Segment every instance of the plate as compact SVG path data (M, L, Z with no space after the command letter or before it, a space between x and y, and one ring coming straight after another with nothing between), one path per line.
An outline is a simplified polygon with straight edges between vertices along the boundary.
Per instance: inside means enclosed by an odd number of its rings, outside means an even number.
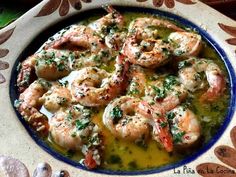
M0 149L1 155L8 156L18 159L25 164L31 175L39 162L46 162L51 165L53 171L65 169L69 172L71 176L91 176L116 175L139 175L150 174L150 176L201 176L233 175L236 171L236 127L235 129L236 121L235 109L236 79L235 73L236 67L235 53L236 37L236 22L228 18L202 3L197 1L187 0L122 0L124 1L112 0L95 1L87 0L45 0L29 11L16 21L0 31L0 113L0 138L1 144ZM226 117L221 127L208 144L198 150L198 152L177 163L151 170L136 172L118 172L103 170L88 171L79 164L68 159L48 148L46 144L35 135L15 110L13 104L17 94L15 86L16 76L16 70L18 61L31 54L50 36L63 27L65 27L77 21L88 13L94 12L94 9L100 9L103 4L110 4L122 11L148 12L176 20L185 25L195 29L210 43L211 43L220 55L226 66L229 74L229 81L231 88L231 95L230 106Z

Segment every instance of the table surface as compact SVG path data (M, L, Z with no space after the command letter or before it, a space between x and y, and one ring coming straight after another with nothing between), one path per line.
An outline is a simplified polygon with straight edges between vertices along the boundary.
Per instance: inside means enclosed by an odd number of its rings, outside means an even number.
M36 4L40 2L40 0L19 0L15 1L16 0L0 0L2 1L0 5L0 29L7 25L19 17L24 13L34 6ZM201 0L205 3L209 5L227 16L235 20L236 20L236 0ZM15 4L18 2L20 4ZM14 1L12 4L11 1L13 2Z

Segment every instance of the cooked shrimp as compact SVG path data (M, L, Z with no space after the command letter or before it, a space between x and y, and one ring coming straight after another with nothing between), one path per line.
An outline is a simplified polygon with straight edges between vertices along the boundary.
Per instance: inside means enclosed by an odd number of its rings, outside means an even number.
M173 141L172 136L170 133L169 126L166 118L161 113L160 115L160 110L164 109L156 105L155 108L152 104L152 106L145 101L141 101L138 106L138 110L137 111L142 115L148 119L147 121L149 125L151 125L153 129L153 134L152 132L153 138L154 140L158 142L165 148L167 152L169 152L173 151Z
M147 39L143 39L141 33L137 32L126 40L123 47L123 54L127 56L130 63L139 65L145 67L150 68L154 68L163 65L169 61L170 57L170 45L162 40L158 40L149 38Z
M181 85L176 77L170 75L164 79L164 81L159 80L151 82L146 88L145 92L146 96L144 97L144 101L140 102L138 108L139 106L138 112L142 115L147 118L149 118L149 123L153 128L153 138L158 142L160 142L167 151L170 152L173 150L173 141L170 132L167 120L165 116L165 113L173 109L177 106L181 104L181 102L185 99L187 95L187 91L184 89L183 85Z
M144 96L146 83L146 77L144 69L140 67L137 65L132 65L129 70L128 75L129 81L129 85L127 91L128 95L131 95L135 97L140 97Z
M164 27L170 29L174 31L185 31L174 24L168 21L162 20L155 18L149 18L145 17L143 18L138 18L134 20L131 24L129 28L129 36L125 43L123 47L123 51L124 55L126 55L131 63L140 65L141 66L150 68L154 68L165 64L169 61L171 54L172 49L172 45L171 45L160 39L157 39L158 36L158 27ZM153 27L157 29L157 30L154 30L150 28Z
M72 98L70 91L70 90L65 87L60 86L58 85L54 85L56 86L52 86L51 89L46 92L40 99L41 103L42 101L44 106L49 112L53 112L52 113L57 111L62 107L68 107L66 106L70 105Z
M105 39L105 43L109 48L119 51L123 45L124 42L126 38L126 34L127 36L126 32L113 32L115 33L110 33L107 35L106 35Z
M51 85L46 81L40 79L35 81L24 91L24 92L20 94L19 99L15 104L15 105L19 112L24 118L35 130L44 135L48 134L48 122L46 116L45 116L38 111L39 109L42 105L39 101L39 98L43 96L44 93L48 90Z
M144 100L148 102L154 106L156 111L159 111L159 114L162 115L166 112L169 111L177 106L187 97L188 93L186 89L184 87L179 81L177 77L170 75L164 78L164 80L160 80L154 81L149 83L145 90L145 96Z
M82 152L86 157L89 152L92 156L92 160L96 163L95 167L100 164L99 148L102 142L100 138L98 126L91 122L90 117L89 111L80 105L74 105L68 109L62 109L57 112L49 121L50 129L50 134L54 142L64 148L70 150L82 150ZM94 159L93 155L96 155L96 158ZM88 166L89 168L92 166Z
M109 13L107 15L95 21L88 25L91 28L95 31L100 35L103 37L110 33L111 31L112 29L114 33L114 30L121 29L123 27L124 23L124 19L122 15L120 13L110 6L104 6L105 10Z
M112 75L109 74L104 70L94 67L89 67L81 69L77 75L76 79L72 82L71 89L72 95L74 100L85 106L93 106L91 107L105 105L111 101L114 98L119 95L126 85L125 82L127 68L127 64L121 56L118 56L117 59L116 65L116 69Z
M55 80L65 76L69 74L71 70L69 67L68 56L69 58L69 52L58 50L51 49L49 50L42 50L29 57L24 61L22 62L18 76L17 81L17 86L19 87L19 91L22 92L33 82L36 77L42 78L48 80Z
M142 101L140 102L138 108L139 106L138 112L142 115L149 119L148 123L153 127L153 133L152 133L154 140L155 140L163 145L167 152L171 152L173 149L173 139L171 133L170 135L170 130L167 119L166 120L165 114L166 112L171 110L180 104L184 97L186 97L186 92L179 87L180 88L180 92L178 91L169 95L160 102L153 102L149 103L146 101ZM177 95L175 94L178 93Z
M167 113L167 117L170 124L171 134L172 132L174 143L177 145L185 146L189 146L195 143L199 138L201 133L200 130L200 124L196 116L192 111L187 108L184 108L183 106L179 106Z
M35 58L34 55L29 57L20 64L18 70L19 68L19 73L17 77L17 84L19 92L21 93L32 83L36 76L35 75L35 68L34 68L36 61L36 56Z
M48 49L50 50L42 50L39 52L35 54L36 59L35 68L36 74L39 78L43 78L47 80L53 81L61 78L67 75L71 72L71 69L69 65L69 55L70 55L68 51L58 50L52 49Z
M147 139L149 135L149 126L147 123L147 119L138 113L137 111L140 100L136 98L128 96L123 96L121 97L116 99L110 103L108 105L105 109L105 111L103 115L103 122L105 126L109 129L114 136L124 139L132 141L138 141Z
M195 90L201 89L205 87L205 84L203 80L204 76L203 74L205 73L207 81L209 85L209 89L201 96L201 100L204 101L213 101L221 95L225 89L226 85L226 82L223 74L221 70L217 64L216 64L211 60L192 58L188 59L179 63L181 69L179 71L180 82L185 86L185 88L192 92L197 91Z
M162 27L170 29L174 31L184 31L184 30L177 26L173 23L170 22L166 20L163 20L155 18L146 17L136 18L133 22L132 21L129 27L129 31L132 32L134 30L139 30L143 31L143 30L148 28L151 27Z
M94 53L97 54L101 49L105 48L105 46L102 40L103 39L94 33L96 32L89 27L81 25L77 25L72 28L64 33L64 35L60 38L52 42L47 44L44 48L47 49L51 48L58 49L69 49L75 51L83 51L88 50L92 52L90 53Z
M183 57L190 56L197 56L199 53L201 49L202 45L201 40L201 36L195 33L191 32L174 32L169 35L168 40L172 45L173 47L173 55L178 56L185 56Z

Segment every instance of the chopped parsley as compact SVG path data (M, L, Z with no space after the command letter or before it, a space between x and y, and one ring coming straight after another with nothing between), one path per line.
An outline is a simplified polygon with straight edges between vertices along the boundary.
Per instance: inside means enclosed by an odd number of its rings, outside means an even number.
M173 112L168 112L167 114L166 112L166 117L170 120L174 119L175 115L175 113Z
M73 117L72 116L72 112L70 110L66 118L68 121L71 121Z
M57 66L57 70L60 71L64 71L65 69L65 64L61 63L60 62Z
M179 84L179 82L178 82L176 77L171 75L170 75L166 77L164 81L163 85L166 90L170 90L172 87L173 86L177 84Z
M166 48L162 48L162 51L166 57L170 56L170 51Z
M185 132L179 132L174 134L173 135L173 140L175 144L178 143L182 142L182 139L185 134Z
M40 78L37 82L44 88L49 88L53 85L51 83L45 80L41 79Z
M184 54L186 52L182 50L177 50L173 53L177 56L180 56Z
M151 86L152 88L155 92L155 95L156 93L155 99L161 99L165 98L166 94L164 89L161 89L155 86Z
M62 86L63 87L67 87L69 83L66 79L66 81L58 80L58 81L61 87Z
M20 106L23 101L21 100L17 100L17 98L14 102L14 107L17 108Z
M97 133L95 136L89 137L88 142L88 147L95 146L99 145L101 142L99 137Z
M77 120L75 121L76 129L79 130L83 130L84 129L89 125L90 121L89 119L80 119L82 120Z
M110 164L121 164L122 162L122 160L119 155L111 155L108 160L107 162Z
M111 114L111 118L113 119L113 123L116 124L117 124L122 117L123 116L123 112L117 105L116 107L112 109Z
M17 66L16 70L19 72L20 71L22 67L22 63L19 63Z
M191 66L192 64L190 62L186 61L181 61L180 63L179 61L178 68L179 69L180 69Z
M166 122L161 122L160 125L163 129L165 127L169 124Z

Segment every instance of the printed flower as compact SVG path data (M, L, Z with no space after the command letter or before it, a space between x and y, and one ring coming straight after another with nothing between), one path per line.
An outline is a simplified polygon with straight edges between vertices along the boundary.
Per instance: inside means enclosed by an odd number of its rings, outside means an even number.
M166 7L169 8L173 8L175 5L175 1L185 4L190 5L190 4L194 4L196 3L191 0L153 0L153 5L156 7L161 7L164 3ZM144 2L148 0L146 0L135 0L138 2Z
M196 168L198 173L199 174L204 177L235 177L236 175L236 126L231 130L230 134L231 140L233 144L234 148L231 147L226 145L222 145L215 148L214 153L219 160L225 164L231 167L231 168L226 167L228 166L221 165L217 163L209 163L211 162L199 164Z
M15 28L13 28L11 29L6 31L1 34L0 35L0 45L7 41L9 39L13 32ZM8 62L3 62L5 61L0 60L0 70L4 70L8 68L9 68L9 66ZM6 56L9 52L9 50L7 49L0 48L0 58L2 58ZM6 80L4 76L0 73L0 84L4 83Z
M8 63L1 60L0 61L0 70L4 70L8 68L9 68L9 64ZM0 73L0 84L4 83L6 81L4 76Z
M236 45L236 27L228 26L221 23L218 23L218 24L223 31L224 29L224 31L234 37L232 38L230 38L226 40L227 43L231 45Z
M41 9L39 12L36 16L37 17L46 16L51 14L57 10L59 7L59 14L60 16L64 16L68 14L70 8L70 4L74 9L79 10L83 7L82 6L81 1L85 3L89 3L93 0L49 0Z

